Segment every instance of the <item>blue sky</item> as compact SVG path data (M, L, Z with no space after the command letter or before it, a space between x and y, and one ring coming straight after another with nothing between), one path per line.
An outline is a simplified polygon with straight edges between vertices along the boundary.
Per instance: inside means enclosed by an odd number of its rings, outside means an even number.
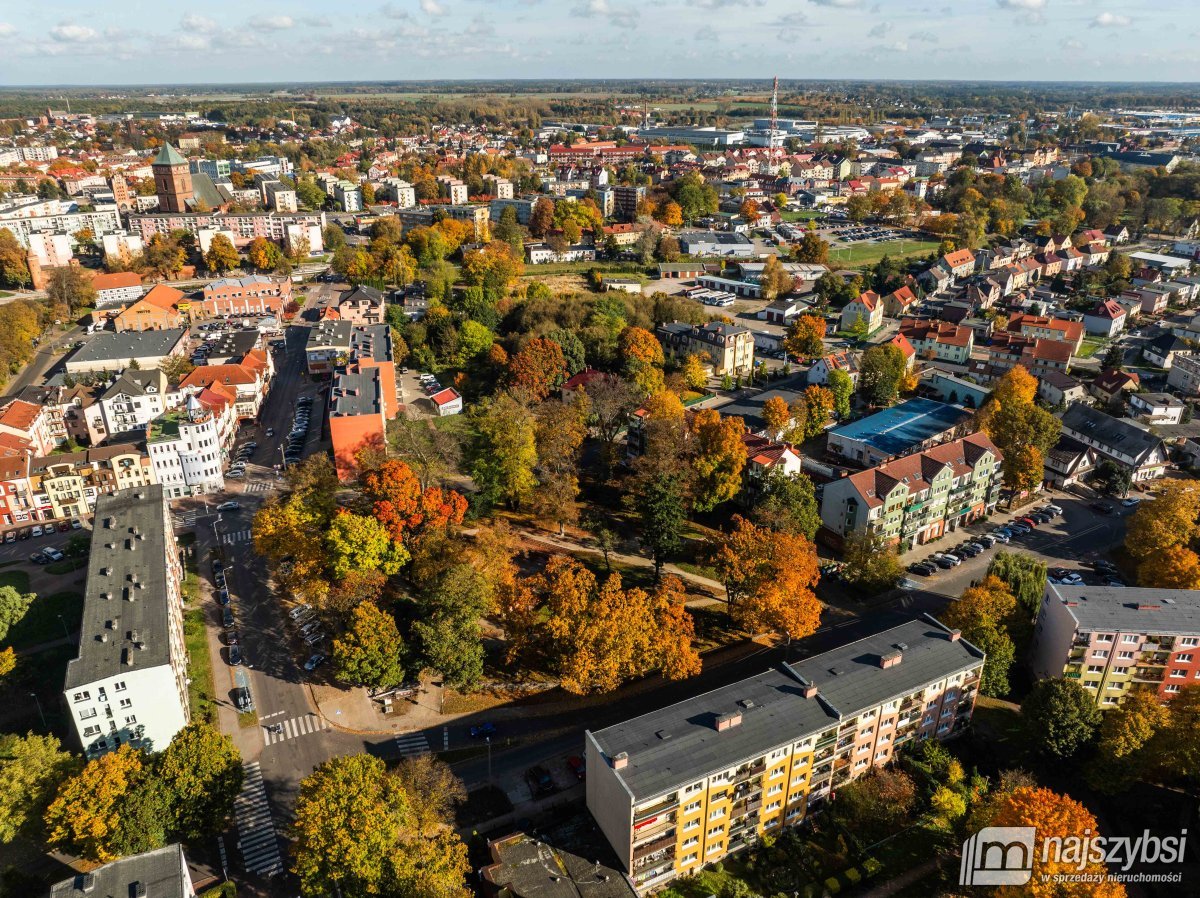
M667 0L391 0L385 3L312 0L177 3L172 0L63 0L41 4L0 0L0 85L429 79L433 78L678 77L907 78L1144 81L1200 81L1200 13L1194 0Z

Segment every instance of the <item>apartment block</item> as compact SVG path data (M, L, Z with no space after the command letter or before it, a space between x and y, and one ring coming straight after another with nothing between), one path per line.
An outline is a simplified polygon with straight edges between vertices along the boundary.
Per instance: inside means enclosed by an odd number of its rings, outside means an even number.
M127 744L160 752L190 720L187 686L187 656L183 634L183 604L180 589L182 570L163 488L155 485L125 490L97 499L77 658L69 661L63 693L80 745L90 758Z
M683 323L667 323L656 328L656 334L667 354L682 357L693 354L698 354L711 365L714 374L718 376L748 374L754 367L754 339L751 331L743 327L717 322L695 326Z
M232 442L236 420L234 400L221 396L211 388L189 397L185 407L176 409L154 420L147 431L147 449L155 478L169 499L218 493L224 489L223 471L229 446Z
M812 658L775 669L599 731L585 733L587 805L639 894L646 894L677 877L689 875L787 826L800 823L839 787L876 766L887 765L898 748L909 741L951 737L967 726L973 711L984 653L930 617L904 624Z
M47 898L97 898L101 896L128 896L144 898L196 898L182 846L177 842L165 847L118 859L84 873L78 873L51 886Z
M440 195L444 198L448 199L451 204L465 204L468 200L468 189L466 184L459 179L448 176L440 176L436 179Z
M1187 685L1200 684L1200 591L1101 587L1072 587L1049 584L1040 608L1031 649L1034 674L1040 678L1070 678L1083 684L1101 708L1115 707L1133 690L1151 690L1167 701Z
M899 544L902 551L935 540L960 527L991 514L998 503L1002 479L1000 469L1003 456L984 433L975 433L831 482L824 487L821 506L822 531L825 537L838 546L851 536L870 529Z

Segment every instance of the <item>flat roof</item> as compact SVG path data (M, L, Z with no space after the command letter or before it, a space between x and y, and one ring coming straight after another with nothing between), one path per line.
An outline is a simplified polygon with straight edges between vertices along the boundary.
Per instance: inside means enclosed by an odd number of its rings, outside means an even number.
M1049 600L1063 603L1081 629L1091 631L1122 631L1142 633L1185 634L1193 635L1200 634L1200 590L1168 590L1153 588L1090 586L1074 587L1048 584Z
M540 825L535 835L519 832L491 841L488 846L495 862L481 870L484 879L500 888L508 888L514 898L635 898L636 893L628 881L612 848L589 814L581 808L568 818L548 825Z
M127 362L131 359L164 357L168 355L182 340L188 331L185 327L159 330L117 332L105 331L92 336L85 345L68 358L68 363L117 362Z
M622 752L628 753L628 765L616 772L637 803L760 755L764 751L820 732L846 718L935 681L981 664L984 653L963 640L953 641L945 628L929 619L911 621L794 664L786 665L590 734L608 758ZM741 710L742 723L718 733L714 724L719 716ZM900 650L901 662L887 669L880 667L880 656ZM804 696L805 683L817 685L818 695L810 699Z
M961 407L923 398L914 398L895 406L849 424L834 429L830 433L839 437L865 443L889 455L903 454L923 442L954 428L968 419L972 414Z
M181 844L175 843L159 849L120 859L96 868L88 873L80 873L53 885L49 894L50 898L104 898L110 896L121 898L134 895L138 884L144 887L146 898L182 898L191 893L190 881L185 887L186 865Z
M384 405L382 382L379 367L358 370L337 372L334 376L330 392L330 417L340 417L377 414L383 413Z
M170 663L166 554L169 550L163 517L165 498L161 484L126 489L97 498L85 589L78 657L69 662L64 689L68 691L136 668L125 662L127 658L141 670Z

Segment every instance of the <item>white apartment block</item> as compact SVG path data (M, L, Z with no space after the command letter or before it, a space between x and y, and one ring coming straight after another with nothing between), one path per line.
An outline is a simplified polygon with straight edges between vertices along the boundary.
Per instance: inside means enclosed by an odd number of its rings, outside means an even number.
M147 449L156 481L160 484L167 499L213 494L224 490L223 470L229 441L233 433L233 403L224 404L223 411L215 411L200 404L195 396L190 396L185 408L177 409L153 421L147 435Z
M183 632L183 604L180 588L182 568L162 487L145 485L97 499L77 659L69 661L63 694L80 744L90 758L127 744L160 752L190 720L187 686L187 657Z
M47 234L57 234L70 235L88 227L99 237L122 230L117 204L98 204L89 212L80 211L77 203L60 200L37 200L26 202L13 202L0 207L0 227L11 231L21 245L28 247L30 235Z
M382 179L382 186L378 194L381 194L380 198L388 201L395 202L398 208L409 208L416 205L415 189L411 183L397 177L387 177Z

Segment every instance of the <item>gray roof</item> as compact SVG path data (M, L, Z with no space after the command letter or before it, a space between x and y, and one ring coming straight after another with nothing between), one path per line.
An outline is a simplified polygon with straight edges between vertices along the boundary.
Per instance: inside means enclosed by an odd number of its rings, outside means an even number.
M352 322L344 320L327 320L320 321L317 326L310 329L305 346L309 350L328 347L349 347L351 342L353 327Z
M363 370L340 371L335 374L330 393L330 417L341 417L373 414L378 415L383 413L384 401L380 368L374 367Z
M1186 635L1200 635L1200 590L1167 590L1152 588L1089 586L1071 587L1051 584L1047 587L1050 600L1063 602L1081 630Z
M232 332L227 332L216 338L208 354L209 364L215 364L214 358L240 358L258 346L262 336L257 329L240 329Z
M490 842L489 847L495 862L481 870L482 879L501 888L507 887L513 898L635 898L636 894L623 872L612 848L587 812L581 809L569 818L549 825L539 825L535 836L520 832Z
M386 324L356 325L351 336L351 351L354 358L369 357L378 361L392 361L391 326Z
M771 389L715 408L722 417L740 417L745 425L751 432L758 433L766 429L767 425L763 416L763 407L768 399L775 397L781 398L790 406L803 396L801 392L783 389Z
M637 801L653 797L797 739L820 733L840 720L981 663L984 653L964 641L952 642L945 627L929 621L912 621L792 665L772 670L591 734L608 758L625 751L629 757L627 766L616 772ZM720 732L713 727L716 717L743 708L742 724ZM880 657L903 645L902 662L885 670L880 665ZM818 696L804 698L804 684L816 684Z
M139 670L169 663L166 553L175 549L168 546L164 523L164 494L161 484L126 489L97 498L85 591L78 657L69 662L64 689L68 691L131 669L125 662L129 652Z
M190 883L185 886L186 862L181 845L177 843L159 849L120 859L97 868L86 874L79 874L55 884L50 889L48 898L128 898L138 892L137 885L144 886L146 898L181 898L192 893Z
M154 387L154 395L164 395L168 384L166 375L158 368L150 369L126 369L102 395L101 399L108 399L121 394L133 396L140 396L147 395L149 387Z
M136 332L102 332L95 335L67 361L75 363L99 363L112 362L122 368L132 359L157 358L167 356L186 336L186 328L167 329Z
M1163 445L1163 440L1129 420L1116 418L1083 403L1078 403L1071 406L1062 417L1063 427L1090 438L1100 449L1110 449L1139 460Z

